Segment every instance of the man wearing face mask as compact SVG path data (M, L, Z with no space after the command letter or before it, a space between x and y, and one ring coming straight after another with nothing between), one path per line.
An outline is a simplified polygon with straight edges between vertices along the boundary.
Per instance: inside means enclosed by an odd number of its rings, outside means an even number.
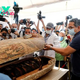
M32 35L31 28L27 27L26 27L25 31L24 34L25 32L24 38L27 39L32 37Z
M44 46L47 48L45 49L50 49L54 50L64 56L67 56L71 54L71 58L72 70L72 75L71 80L80 80L80 20L75 18L75 19L70 20L68 28L69 30L69 34L70 34L74 36L70 44L65 48L55 48L53 45L53 47L49 45L48 45Z
M18 29L18 28L17 24L13 23L12 26L11 32L10 35L11 35L13 39L17 38L19 34Z
M58 36L53 32L54 25L52 24L54 23L48 23L46 26L46 31L44 32L42 32L42 36L43 36L46 44L51 44L53 46L58 47L56 48L60 47L60 44ZM47 50L43 49L46 51L40 51L43 52L39 54L43 55L44 53L45 56L49 56L55 58L55 51L49 50ZM41 23L43 24L43 22ZM43 25L43 26L44 26L45 25Z
M61 67L65 64L66 58L66 57L61 55L61 54L56 53L55 57L56 59L56 65L58 68L59 65L59 61L60 63L60 67ZM65 40L65 32L63 31L62 30L59 34L60 46L62 48L68 47L67 46L67 44ZM66 66L63 67L66 68Z

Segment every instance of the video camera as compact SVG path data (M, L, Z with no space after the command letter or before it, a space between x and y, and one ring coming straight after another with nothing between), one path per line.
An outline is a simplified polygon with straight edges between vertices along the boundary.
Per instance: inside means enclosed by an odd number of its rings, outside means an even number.
M5 21L7 19L3 18L3 15L2 15L0 15L0 21Z
M37 12L38 16L38 18L40 21L43 17L44 18L46 17L41 15L42 13L40 10L38 14Z
M26 23L30 24L31 26L35 23L32 21L27 20L29 19L22 19L22 23L21 21L19 22L22 26L23 24L26 25Z
M15 12L16 15L18 13L20 9L24 9L22 7L18 7L18 5L15 1L14 4L13 8Z
M57 23L55 24L57 25L63 25L63 22L59 22Z
M72 15L69 15L65 18L67 19L71 19L72 17Z

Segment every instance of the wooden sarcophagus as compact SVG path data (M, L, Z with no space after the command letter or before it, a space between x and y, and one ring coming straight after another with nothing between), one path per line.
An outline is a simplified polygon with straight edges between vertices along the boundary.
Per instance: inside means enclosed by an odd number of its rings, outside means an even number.
M55 63L55 59L47 56L38 56L34 57L24 58L20 60L19 59L20 57L28 55L36 51L39 51L43 49L44 47L44 45L45 43L43 38L32 38L30 39L13 39L0 41L0 73L2 73L6 74L13 80L35 80L47 73L51 70L52 70L53 67Z

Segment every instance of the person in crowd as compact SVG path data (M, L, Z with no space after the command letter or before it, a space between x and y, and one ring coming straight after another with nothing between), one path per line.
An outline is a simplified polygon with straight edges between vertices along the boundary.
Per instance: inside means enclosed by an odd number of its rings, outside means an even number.
M4 27L8 30L11 29L7 26Z
M59 53L64 56L67 56L71 54L71 61L72 69L72 73L71 80L80 80L80 20L76 18L75 18L71 20L70 19L68 28L69 30L69 34L75 35L74 36L70 44L65 48L55 48L55 46L52 47L51 45L46 45L45 48L46 49L48 50L51 49Z
M59 32L61 31L56 30L55 32L57 36L59 36Z
M38 37L43 37L37 33L36 34L32 33L31 28L30 27L26 27L25 30L24 35L25 33L24 38L25 39Z
M42 22L44 29L46 31L42 32L42 35L44 38L46 44L51 44L52 47L54 45L55 47L57 47L57 48L60 47L60 42L59 42L59 39L58 36L53 31L54 26L53 23L48 23L45 28L45 25L42 19L40 21ZM40 55L45 55L45 56L49 56L55 58L55 51L49 50L48 51L44 49L44 50L43 50L40 52ZM45 51L44 50L45 50Z
M3 40L7 39L8 30L5 28L4 27L1 31L0 36L0 41Z
M25 30L24 35L25 33L24 38L27 39L32 37L32 35L31 28L29 27L28 26Z
M1 32L1 31L3 27L2 23L1 25L0 23L0 34Z
M62 67L65 63L66 59L66 57L61 55L62 54L56 53L55 57L56 59L56 64L57 68L58 66ZM66 40L65 37L65 32L63 31L62 30L59 34L60 46L62 48L68 47L67 46L67 44L65 40ZM66 65L63 67L66 68ZM59 66L59 64L60 64L60 65Z
M31 29L31 30L33 34L37 34L37 30L34 28Z
M13 39L17 38L19 36L18 27L16 23L14 23L12 24L11 33L10 33Z

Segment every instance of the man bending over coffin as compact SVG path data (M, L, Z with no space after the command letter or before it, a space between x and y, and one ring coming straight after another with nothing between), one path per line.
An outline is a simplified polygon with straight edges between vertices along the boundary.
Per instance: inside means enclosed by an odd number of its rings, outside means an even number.
M50 49L54 50L62 55L67 56L70 54L71 54L71 58L72 70L72 75L71 80L80 80L80 20L79 20L75 18L75 19L70 20L68 29L69 33L70 34L74 36L70 44L65 48L55 48L53 44L53 47L49 45L46 45L46 49Z

